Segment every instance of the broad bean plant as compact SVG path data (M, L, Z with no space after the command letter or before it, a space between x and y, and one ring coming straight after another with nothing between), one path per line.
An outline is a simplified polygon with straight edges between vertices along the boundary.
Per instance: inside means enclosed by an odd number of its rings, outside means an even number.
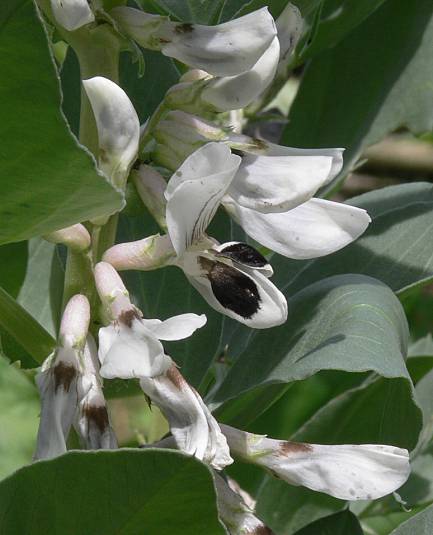
M430 1L376 0L357 2L350 0L247 1L167 0L11 0L0 8L2 156L0 331L4 380L0 379L0 400L17 411L1 422L0 451L5 458L0 485L0 533L85 535L136 534L233 534L431 534L433 527L431 437L433 387L431 338L408 350L409 330L401 302L406 294L433 280L431 229L433 225L432 186L421 181L383 188L346 201L337 195L349 173L357 167L364 149L400 127L422 134L433 128L433 6ZM126 441L122 429L139 398L144 424ZM29 438L10 431L22 419L31 420ZM158 422L162 431L151 434L152 422Z

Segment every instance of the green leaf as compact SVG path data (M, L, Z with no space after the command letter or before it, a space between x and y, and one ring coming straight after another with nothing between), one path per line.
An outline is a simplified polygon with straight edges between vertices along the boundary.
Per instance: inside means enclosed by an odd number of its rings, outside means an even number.
M60 110L60 99L59 82L44 30L36 14L33 1L11 0L0 15L0 69L3 81L0 88L0 133L3 157L0 164L0 185L2 193L0 243L22 240L32 236L38 235L121 208L123 199L96 170L94 161L71 134Z
M218 18L219 13L225 2L225 0L187 0L180 2L177 0L139 0L145 10L148 4L154 4L157 9L162 13L168 15L175 20L205 24L210 24Z
M391 535L427 535L433 532L433 505L432 505L409 519L399 526L398 528L391 532Z
M34 385L24 373L12 366L0 354L0 430L0 479L8 475L21 466L31 461L34 449L38 423L38 417L40 410L39 397Z
M193 457L188 457L176 452L157 450L118 450L93 452L72 452L53 460L38 462L22 469L9 478L0 483L0 532L5 533L18 533L22 535L121 535L136 535L140 533L164 535L187 535L203 533L207 535L224 535L225 531L218 520L211 471Z
M55 345L55 341L45 329L20 305L6 292L0 287L0 327L7 331L37 363L42 363L45 358L52 352Z
M262 485L259 494L256 508L257 514L277 535L292 535L312 522L316 520L342 510L345 506L345 502L324 494L316 492L300 487L294 487L289 485L283 481L278 480L274 480L268 477Z
M380 514L369 516L365 518L362 518L362 525L365 529L365 533L369 535L390 535L394 529L411 517L419 513L425 507L420 507L418 508L414 508L407 512L402 511L389 513L390 514Z
M213 397L214 402L220 403L259 386L275 383L288 383L306 378L321 370L341 370L355 372L374 371L384 377L409 379L404 362L408 335L406 320L401 305L390 289L378 281L361 275L334 276L318 282L299 292L290 299L289 306L290 314L288 322L280 327L252 333L247 348L240 353L222 384ZM232 357L230 345L227 354Z
M352 167L364 148L380 140L389 132L400 126L407 126L415 133L428 131L433 128L433 3L429 0L417 0L411 3L404 0L388 0L334 48L314 58L306 69L296 98L290 111L288 123L282 138L285 145L304 147L346 147L344 176ZM334 187L335 183L328 186L328 191Z
M361 273L379 279L400 294L412 289L418 285L423 285L433 280L433 258L428 244L433 230L433 186L427 183L412 183L384 188L361 195L350 200L349 204L366 209L373 220L366 232L354 243L331 255L316 259L304 261L295 261L276 255L271 259L276 275L276 284L284 289L287 294L291 295L308 285L330 275L349 273Z
M324 518L319 520L318 520L299 531L295 535L365 535L364 534L356 516L348 510L346 510Z
M27 251L27 242L19 242L0 246L0 284L11 296L15 297L17 296L23 282L26 272L28 252Z

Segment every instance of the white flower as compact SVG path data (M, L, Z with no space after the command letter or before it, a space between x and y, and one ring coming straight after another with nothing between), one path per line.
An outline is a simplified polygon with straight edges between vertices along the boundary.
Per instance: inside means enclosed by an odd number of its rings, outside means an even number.
M343 149L299 149L275 145L242 136L232 135L231 146L242 147L242 163L222 202L228 211L249 236L266 247L287 257L297 259L306 259L320 257L339 250L354 241L365 231L371 220L366 211L349 205L312 197L320 187L330 182L341 170Z
M80 437L83 444L87 449L113 449L117 448L117 441L111 425L105 399L102 390L102 382L99 375L99 365L97 348L94 340L92 336L88 334L87 342L82 355L82 364L84 371L78 383L78 389L79 403L74 425L77 432Z
M66 452L66 442L71 426L75 420L84 444L87 448L109 448L116 447L115 437L110 427L104 399L97 375L97 371L91 362L96 349L90 337L86 339L90 317L90 307L86 296L77 294L70 299L65 309L62 319L57 350L46 359L36 380L40 392L42 404L35 459L51 458Z
M391 493L404 484L410 474L409 455L407 450L387 445L322 445L301 443L270 439L264 436L249 433L221 424L221 429L227 439L231 452L245 461L256 464L270 471L273 475L294 485L301 485L316 491L326 493L342 500L370 500L379 498Z
M98 132L99 150L99 166L114 185L120 188L124 188L129 171L137 156L138 151L140 130L139 120L133 106L125 92L116 84L110 80L103 77L98 76L83 81L83 85L92 107L96 122Z
M175 440L177 448L202 460L218 470L222 469L233 462L224 436L221 432L220 427L199 395L187 382L180 373L174 364L161 376L150 378L141 378L140 383L141 387L145 393L160 409L169 422L171 432Z
M84 25L94 21L95 17L89 5L88 0L51 0L51 7L53 15L57 23L68 31L72 31L77 29Z
M99 357L101 364L100 375L105 378L135 378L152 377L165 373L172 364L171 358L164 354L164 350L160 340L179 340L191 336L194 331L206 324L206 315L184 314L170 318L164 321L153 319L148 320L143 318L140 311L130 302L127 290L119 276L112 266L105 262L100 262L95 267L95 279L98 292L102 301L111 317L112 321L109 325L99 330Z
M228 484L220 475L214 472L214 481L217 494L217 504L219 515L231 535L271 535L271 530L264 525L262 521L255 516L253 507L251 507L253 501L249 495L248 503L244 500L245 491L241 491L243 496L232 488L234 482L230 479Z
M220 143L209 143L191 154L169 180L165 194L167 200L166 217L168 232L176 257L167 255L167 264L174 264L182 269L190 282L202 295L213 308L253 328L266 328L284 323L287 318L287 304L283 294L268 280L273 271L266 259L252 247L244 243L232 242L220 244L206 236L206 229L228 189L240 164L240 157L232 154L227 145ZM118 269L153 269L150 255L144 254L140 259L140 249L144 249L149 238L157 243L166 238L154 236L140 241L113 247L106 252L104 260L111 263Z
M275 24L266 7L239 18L214 26L207 26L196 24L171 22L164 18L150 15L139 10L122 6L113 9L110 13L126 33L143 46L160 50L164 55L172 57L190 66L202 69L214 75L221 76L230 76L245 72L252 68L269 46L276 34Z

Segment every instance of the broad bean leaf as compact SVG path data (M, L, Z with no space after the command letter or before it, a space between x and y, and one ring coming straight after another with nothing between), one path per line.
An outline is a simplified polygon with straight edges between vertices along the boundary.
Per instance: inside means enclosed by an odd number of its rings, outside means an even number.
M252 334L247 348L240 353L218 390L214 394L213 401L221 403L257 387L277 383L288 383L306 378L321 370L341 370L353 372L373 371L387 378L409 378L404 362L408 334L405 316L400 304L389 288L378 281L361 275L331 276L304 289L289 299L289 321L282 326ZM230 356L230 345L227 352Z
M123 201L121 196L96 169L94 160L71 134L60 110L61 99L57 74L45 33L31 0L11 0L0 16L0 67L3 81L0 90L0 105L2 120L0 126L3 152L8 158L2 158L0 169L2 197L0 243L18 241L41 234L121 208Z
M408 520L404 522L391 533L391 535L427 535L433 532L433 504L427 508L419 513L415 515Z
M363 531L356 516L348 510L346 510L330 516L320 519L297 532L295 535L363 535Z
M93 452L71 452L53 460L38 462L21 469L0 483L0 532L6 534L18 533L22 535L74 535L134 535L141 533L164 535L189 535L193 533L205 533L211 535L224 535L225 531L218 519L211 470L194 458L185 456L180 453L158 450L118 450Z
M414 132L430 131L433 126L433 65L432 58L433 36L433 3L429 0L417 0L410 2L403 0L388 0L335 47L315 57L307 67L297 96L289 113L288 123L282 137L283 145L309 147L321 147L336 146L346 147L345 166L342 177L349 171L364 148L380 140L389 132L401 126L406 126ZM328 187L327 192L335 186L335 182Z
M0 415L0 479L5 477L24 464L30 462L34 449L40 409L39 397L36 389L30 378L25 376L20 370L11 365L0 355L0 404L1 408Z
M28 252L26 242L19 242L0 246L0 284L11 296L15 297L17 296L23 282L26 272Z
M345 506L345 502L324 494L315 492L301 487L294 487L281 480L277 480L266 477L259 492L256 510L259 517L263 519L276 535L291 535L318 519L325 517L342 510Z
M272 258L272 262L276 275L276 284L283 287L287 294L291 295L308 285L327 276L342 273L362 273L376 278L384 282L396 292L400 294L417 286L426 284L433 279L433 257L429 246L431 233L433 229L433 185L421 182L388 187L352 198L347 203L366 209L372 218L372 222L366 232L355 242L340 251L322 258L304 261L295 261L276 255Z

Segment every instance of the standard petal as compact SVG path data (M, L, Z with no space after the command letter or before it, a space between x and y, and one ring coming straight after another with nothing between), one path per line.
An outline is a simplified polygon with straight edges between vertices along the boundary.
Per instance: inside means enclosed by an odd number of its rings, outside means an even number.
M171 340L181 340L189 337L198 329L202 327L206 324L207 319L204 314L200 315L189 313L188 313L172 317L164 321L156 320L149 320L143 319L142 322L158 339L170 341Z
M296 485L301 485L316 491L325 493L343 500L372 500L380 498L395 491L404 484L410 474L409 455L407 450L388 445L323 445L282 442L277 453L266 460L264 456L259 460L259 464L263 465L290 483Z
M100 167L109 178L113 184L119 187L124 187L130 168L137 156L139 143L139 120L132 104L127 95L117 84L103 77L98 76L87 80L83 80L83 85L92 107L96 122L98 131Z
M90 247L91 241L91 236L83 224L76 224L71 226L55 231L43 236L44 239L53 243L60 243L73 250L79 252L85 251Z
M265 7L237 19L214 26L208 26L185 23L166 23L160 34L168 43L162 46L161 50L163 54L174 58L192 67L202 69L211 74L218 76L232 76L246 71L252 68L270 45L276 33L275 23L267 8Z
M329 175L323 185L330 183L339 173L343 166L343 158L344 148L331 148L309 149L288 147L266 142L267 147L265 153L269 156L315 156L332 157L332 164Z
M235 202L244 207L253 209L263 212L283 212L293 208L309 200L327 180L332 166L332 157L322 156L265 156L249 154L244 154L239 169L230 185L228 192Z
M300 11L295 5L288 3L276 21L277 32L281 50L280 54L282 61L288 58L294 50L302 34L303 28L303 20Z
M119 378L127 379L132 378L152 377L164 373L171 364L171 359L165 355L162 345L152 333L142 325L140 319L133 319L131 326L123 325L110 326L101 328L99 332L100 347L99 356L101 363L100 375L106 379Z
M221 143L208 143L190 155L172 177L169 182L166 192L167 204L167 221L168 231L174 248L179 256L195 241L200 240L216 211L240 164L240 157L232 154L227 146Z
M407 450L392 446L384 445L318 445L277 440L245 432L222 424L221 429L227 439L232 452L246 461L262 466L278 477L294 485L301 485L316 491L323 492L344 500L370 500L382 497L398 489L407 479L410 473L409 455Z
M84 25L94 21L94 15L89 5L88 0L51 0L51 6L52 12L57 23L67 30L72 31L77 29Z
M278 38L275 36L269 47L250 70L237 76L214 78L207 83L201 95L203 101L210 104L219 112L243 108L255 100L267 88L274 78L280 57L280 48Z
M288 212L276 213L263 213L243 207L230 201L224 203L231 214L249 236L266 247L285 256L295 259L307 259L319 257L332 253L346 246L358 238L367 228L371 220L368 214L365 210L344 204L314 198Z
M185 272L188 279L210 305L216 310L252 328L262 329L279 325L287 321L287 303L285 297L266 276L257 270L250 269L245 266L240 267L230 266L225 263L216 261L202 261L198 260L204 269L200 275L195 275Z

